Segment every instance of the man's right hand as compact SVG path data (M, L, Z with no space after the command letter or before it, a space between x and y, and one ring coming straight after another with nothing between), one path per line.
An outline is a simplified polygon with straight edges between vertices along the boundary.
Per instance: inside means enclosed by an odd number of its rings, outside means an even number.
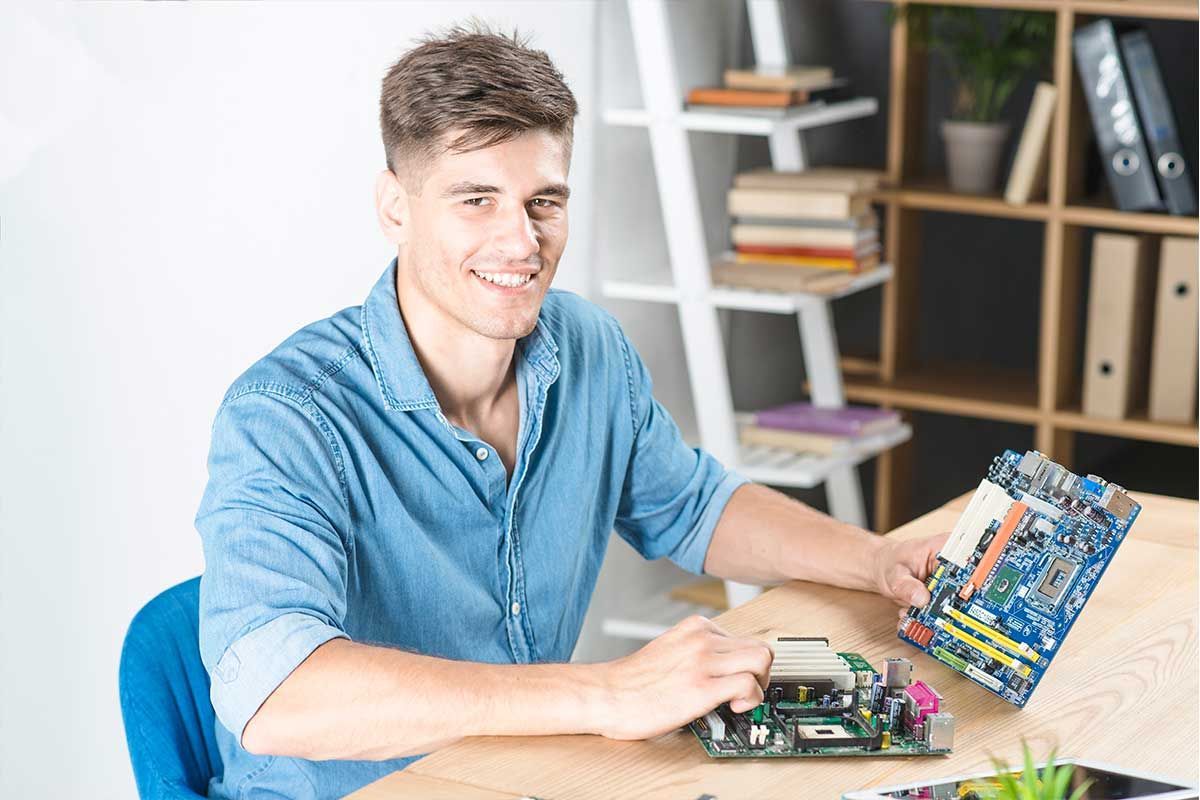
M732 637L711 621L701 616L693 616L684 620L639 650L623 658L599 665L608 695L598 732L613 739L647 739L676 729L728 701L735 712L749 711L763 701L773 655L770 646L758 639Z

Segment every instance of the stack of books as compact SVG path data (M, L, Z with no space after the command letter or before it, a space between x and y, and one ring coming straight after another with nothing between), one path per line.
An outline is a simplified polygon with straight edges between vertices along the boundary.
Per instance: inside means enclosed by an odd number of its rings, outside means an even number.
M840 98L848 82L844 79L834 78L832 68L822 66L790 66L786 67L758 67L751 69L729 69L724 72L724 85L719 87L697 87L689 91L686 102L688 110L731 111L768 116L781 116L801 106L814 105Z
M713 264L712 282L740 287L793 292L832 292L850 283L862 272L878 267L880 260L878 217L871 207L869 193L879 188L881 173L873 170L823 167L796 172L757 169L737 175L728 195L728 210L734 221L731 231L733 251L725 253Z
M829 456L852 451L865 439L878 437L900 426L901 420L897 411L858 406L848 406L841 408L820 408L804 402L795 402L760 411L753 415L753 422L741 426L739 432L742 445L759 445L802 453Z

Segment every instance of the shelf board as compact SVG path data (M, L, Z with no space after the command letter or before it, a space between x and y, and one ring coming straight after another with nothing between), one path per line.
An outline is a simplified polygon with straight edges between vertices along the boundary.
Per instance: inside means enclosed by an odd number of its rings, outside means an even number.
M1062 220L1069 224L1101 228L1116 228L1149 233L1172 234L1195 237L1200 233L1200 226L1196 217L1177 216L1159 213L1123 211L1102 205L1097 202L1082 201L1076 204L1069 205L1060 211Z
M1068 0L1068 7L1078 14L1089 14L1139 18L1157 18L1196 21L1198 17L1198 8L1195 0Z
M798 488L811 488L821 485L834 470L855 466L910 439L912 435L911 425L901 424L894 429L874 436L862 437L851 449L836 455L803 454L784 449L761 446L741 446L739 463L735 466L735 470L754 481L768 485ZM739 414L740 419L746 420L751 415Z
M1160 18L1184 20L1197 20L1197 6L1194 0L955 0L954 5L998 9L1044 11L1052 13L1060 9L1069 9L1078 14L1089 14L1119 16L1139 18ZM909 5L946 5L945 0L908 0Z
M1045 202L1033 202L1022 205L1007 204L999 192L983 195L961 193L951 190L944 179L919 179L905 182L902 186L880 189L872 193L872 198L880 202L894 202L905 208L994 217L1024 219L1044 221L1051 216L1051 208Z
M1108 419L1085 415L1078 405L1054 413L1054 424L1061 428L1082 432L1195 447L1200 443L1197 424L1168 423L1149 420L1144 409L1125 419Z
M706 299L716 307L772 313L792 314L807 304L840 298L886 282L894 275L891 264L884 264L872 270L863 273L850 284L834 292L822 294L789 293L731 287L724 285L713 285L706 294ZM683 294L671 283L622 280L604 280L600 288L604 297L667 303L679 303Z
M748 113L693 110L679 110L656 115L645 109L609 109L604 112L603 119L608 124L625 126L646 127L658 120L674 121L686 130L754 135L769 135L779 130L799 131L872 115L879 109L876 98L862 97L847 100L800 107L778 118Z
M1040 201L1021 205L1008 204L999 193L980 195L958 193L950 190L944 179L916 179L898 187L882 188L870 194L876 202L891 202L907 208L991 217L1044 221L1056 217L1068 224L1102 228L1116 228L1152 233L1200 236L1200 225L1197 218L1156 213L1123 211L1113 208L1101 200L1084 200L1059 208Z
M986 368L971 364L940 364L915 369L889 382L876 378L847 377L843 383L847 400L888 405L901 408L1035 425L1039 420L1036 380L1031 372L997 368Z

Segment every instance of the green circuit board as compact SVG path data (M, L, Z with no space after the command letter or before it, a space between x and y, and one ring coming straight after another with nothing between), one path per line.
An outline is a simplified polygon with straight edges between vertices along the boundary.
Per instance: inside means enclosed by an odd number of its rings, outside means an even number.
M882 674L857 653L833 653L825 639L781 636L775 643L777 655L763 703L750 711L735 714L726 703L688 726L711 758L776 758L854 756L907 756L947 754L952 748L954 717L940 710L940 696L923 682L911 680L912 665L906 658L888 659Z

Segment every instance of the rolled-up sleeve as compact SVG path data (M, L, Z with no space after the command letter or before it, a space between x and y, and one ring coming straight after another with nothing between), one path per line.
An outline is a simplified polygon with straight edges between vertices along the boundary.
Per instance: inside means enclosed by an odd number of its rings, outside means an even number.
M705 557L716 525L728 501L736 489L750 480L725 466L708 452L687 445L669 412L653 397L651 376L633 345L620 333L629 388L629 396L634 429L633 444L615 524L616 531L645 558L652 559L665 556L682 568L696 574L702 574Z
M234 396L223 404L214 423L208 466L209 479L196 519L206 561L200 589L200 651L211 681L211 699L218 720L240 740L247 723L270 694L316 647L336 637L348 638L343 628L346 605L346 578L351 542L341 457L327 425L314 406L298 397L276 391L256 390Z

